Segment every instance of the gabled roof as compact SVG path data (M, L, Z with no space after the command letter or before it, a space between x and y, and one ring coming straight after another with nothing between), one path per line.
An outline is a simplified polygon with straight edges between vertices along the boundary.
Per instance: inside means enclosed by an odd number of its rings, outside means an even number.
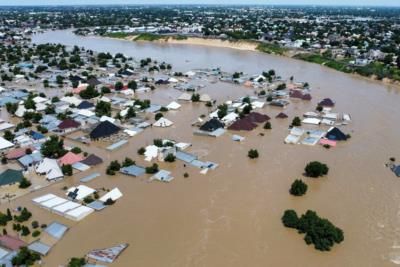
M276 118L285 119L283 118L288 118L288 116L284 113L283 112L279 113L276 117Z
M335 127L329 129L326 135L326 137L330 140L340 141L344 141L347 140L347 135L345 134L339 129Z
M107 137L117 133L121 130L121 128L112 123L107 120L105 120L96 126L90 133L90 138L95 139L97 139Z
M2 186L12 184L19 182L21 182L24 176L23 177L22 171L18 170L8 169L6 170L0 174L0 186Z
M78 122L72 119L66 119L62 121L58 126L59 129L63 129L78 128L81 124Z
M72 152L68 152L68 153L64 155L64 156L59 159L60 164L62 165L66 165L70 164L71 165L77 162L79 162L83 160L83 158L79 155L76 154Z
M264 114L263 114L256 112L252 112L246 116L246 118L253 122L258 123L262 123L268 120L270 120L270 117Z
M212 119L203 124L200 128L200 130L210 132L216 131L215 130L220 128L224 128L224 124L217 119L216 118L212 118Z
M326 98L324 99L318 103L319 106L328 107L332 107L336 104L329 98Z
M244 118L239 120L238 120L233 123L233 124L228 127L229 130L234 130L238 131L243 130L248 131L252 130L257 127L257 124L253 123L249 118Z
M0 238L0 245L11 250L18 250L18 249L27 245L26 243L17 237L15 237L8 235L1 235Z
M77 107L79 109L89 109L94 107L94 104L88 101L85 100L81 102Z
M87 81L88 84L94 86L100 85L102 83L96 78L93 77L88 80Z
M97 165L102 163L104 161L101 158L93 154L89 155L86 159L82 160L81 159L81 163L91 166Z

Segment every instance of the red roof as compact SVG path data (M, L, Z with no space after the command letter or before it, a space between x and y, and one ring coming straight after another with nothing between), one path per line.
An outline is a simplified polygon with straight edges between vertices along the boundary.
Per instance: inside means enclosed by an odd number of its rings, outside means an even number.
M78 122L74 120L70 119L65 119L65 120L61 122L58 126L59 129L65 129L74 128L78 128L81 124Z
M236 131L244 130L248 131L252 130L257 127L257 124L253 123L249 118L245 117L245 118L237 120L233 124L228 127L229 130L238 130Z
M253 122L258 123L262 123L268 120L270 120L270 117L264 114L259 113L255 112L252 112L246 116L246 118Z
M10 160L17 159L18 159L26 155L26 151L28 148L32 149L29 147L25 147L23 148L19 148L13 149L8 152L6 156L6 158Z
M303 94L302 100L305 100L310 101L312 98L310 94L305 94L304 96Z
M23 241L17 237L15 237L8 235L3 235L1 236L0 237L0 245L4 247L14 251L19 249L19 248L27 246L27 244Z
M59 159L60 164L65 165L71 164L71 165L78 162L82 161L83 159L80 155L74 154L73 152L69 152Z
M303 97L303 93L301 91L297 90L291 90L289 95L290 95L291 98L295 98L302 99Z
M275 117L278 118L283 119L284 118L288 118L288 116L284 113L280 112L282 113L280 113Z

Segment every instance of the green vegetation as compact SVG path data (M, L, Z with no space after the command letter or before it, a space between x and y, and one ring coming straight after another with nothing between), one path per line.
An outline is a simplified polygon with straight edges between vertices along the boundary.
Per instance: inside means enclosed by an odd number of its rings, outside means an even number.
M122 164L122 167L127 167L133 165L135 165L135 160L134 162L131 158L127 157L126 157Z
M193 102L199 102L200 100L200 95L196 93L194 93L193 95L192 93L191 100Z
M130 36L132 36L132 34L123 32L114 32L112 33L106 33L102 36L113 38L124 39Z
M86 264L86 260L83 258L78 258L74 257L73 259L72 257L68 263L67 267L81 267L85 265Z
M168 38L168 37L156 34L147 33L143 33L141 34L140 34L134 38L134 41L152 41L163 40L167 40Z
M31 186L32 183L27 179L24 177L23 178L19 184L19 188L24 189L25 189Z
M72 176L73 174L73 169L71 165L69 164L64 165L64 163L61 167L61 169L64 175L67 176Z
M147 150L143 147L142 147L138 149L137 153L140 155L144 155L144 154L146 151Z
M21 266L25 265L26 266L31 266L35 264L35 262L41 259L41 256L37 253L32 251L25 247L22 247L14 258L12 258L12 262L13 266Z
M304 241L309 245L314 244L315 249L323 251L329 251L335 243L339 244L344 240L344 236L343 231L339 228L333 225L329 220L319 217L315 211L309 210L299 218L294 210L286 210L282 218L282 222L285 227L297 229L300 234L305 234Z
M305 168L305 173L308 177L317 178L328 174L329 169L327 165L317 161L313 161L313 162L308 163Z
M335 69L339 71L348 73L352 72L351 68L349 67L348 62L343 60L341 61L332 59L332 58L324 56L325 55L315 54L298 54L294 56L294 58L302 60L309 62L315 63L329 67Z
M36 230L32 232L32 237L38 237L41 233L41 231L37 230Z
M300 196L304 195L307 191L308 187L302 180L298 179L297 179L292 183L289 193L295 196Z
M80 154L82 152L81 148L77 147L75 147L71 149L71 152L75 154Z
M169 153L164 159L165 162L174 162L176 158L172 153Z
M248 156L250 159L254 159L259 157L259 154L257 150L255 149L250 149L248 152Z
M270 54L284 55L283 54L288 50L276 43L259 43L257 47L256 48L258 51Z
M121 164L116 160L113 161L112 160L106 170L106 174L111 175L115 175L115 172L119 171L121 167Z
M154 174L158 172L159 170L158 166L155 162L153 165L145 168L147 174Z
M96 104L95 111L96 115L100 117L104 115L107 116L111 116L111 104L107 102L101 101L100 101Z
M49 140L48 140L44 143L43 144L41 148L41 152L43 156L51 158L58 158L66 154L66 150L64 148L64 144L62 139L59 139L59 137L54 135L52 136L51 136Z
M301 119L300 118L296 116L293 120L291 125L297 127L301 126Z
M264 129L270 130L271 129L272 129L271 123L270 122L266 122L264 125Z

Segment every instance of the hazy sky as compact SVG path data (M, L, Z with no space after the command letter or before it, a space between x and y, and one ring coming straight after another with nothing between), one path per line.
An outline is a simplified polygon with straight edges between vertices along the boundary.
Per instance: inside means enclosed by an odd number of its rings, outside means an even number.
M200 4L271 4L276 4L321 5L353 5L362 6L366 5L373 6L400 6L400 0L335 0L331 1L321 0L249 0L251 1L243 0L0 0L0 5L73 5L96 4Z

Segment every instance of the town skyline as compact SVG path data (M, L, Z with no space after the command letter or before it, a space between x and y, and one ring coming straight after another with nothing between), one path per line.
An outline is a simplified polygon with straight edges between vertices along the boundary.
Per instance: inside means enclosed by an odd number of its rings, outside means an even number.
M176 1L176 0L169 1L151 0L147 1L125 0L114 1L104 0L88 0L83 2L74 0L70 1L64 0L47 0L43 1L33 0L16 0L11 3L8 1L0 0L0 6L40 6L67 5L69 6L74 5L78 5L82 6L87 5L274 5L278 6L287 5L299 6L303 5L308 6L347 6L390 7L400 7L400 2L395 0L375 1L376 0L362 1L360 0L348 2L350 1L338 0L333 4L318 0L303 0L299 1L293 0L276 1L254 0L249 2L243 3L243 1L234 0L232 1L218 1L218 4L214 1L208 0L203 1L191 0Z

